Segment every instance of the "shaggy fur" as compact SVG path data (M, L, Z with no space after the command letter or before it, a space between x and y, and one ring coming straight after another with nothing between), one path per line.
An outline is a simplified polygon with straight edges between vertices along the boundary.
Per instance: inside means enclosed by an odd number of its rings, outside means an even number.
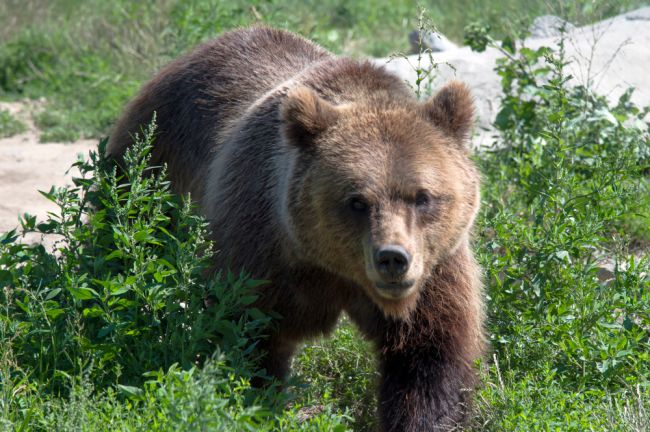
M283 316L265 344L267 372L284 378L299 341L331 331L344 310L377 347L381 365L380 416L384 431L420 431L448 429L463 420L475 379L473 364L483 351L481 288L477 269L469 244L469 234L479 203L479 177L468 155L466 140L472 121L472 101L466 88L458 82L449 83L425 104L417 101L402 80L370 62L339 58L293 34L262 27L233 31L203 45L164 68L129 105L113 132L106 152L119 160L136 132L157 113L158 127L152 164L167 164L173 188L180 193L191 193L210 222L218 250L214 268L243 269L272 283L261 287L258 306ZM400 245L411 259L397 289L386 289L375 253L385 245Z

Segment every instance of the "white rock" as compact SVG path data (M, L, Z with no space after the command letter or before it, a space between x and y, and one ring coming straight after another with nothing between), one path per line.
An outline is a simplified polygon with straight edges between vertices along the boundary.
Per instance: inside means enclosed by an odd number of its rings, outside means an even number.
M428 49L434 52L440 52L458 48L456 45L443 35L438 32L432 31L426 31L420 32L417 30L415 30L409 34L409 40L412 52L417 54L422 49ZM421 32L421 41L420 38L420 34ZM419 47L421 43L422 47Z
M545 15L535 18L529 29L530 34L530 38L543 38L557 36L561 35L563 26L565 33L567 33L575 29L575 26L559 17L552 15Z

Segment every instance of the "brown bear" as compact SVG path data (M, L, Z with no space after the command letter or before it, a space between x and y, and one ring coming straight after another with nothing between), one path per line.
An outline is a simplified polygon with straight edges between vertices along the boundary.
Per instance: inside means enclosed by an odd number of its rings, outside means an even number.
M156 115L158 126L151 163L166 165L175 192L192 194L209 221L218 251L214 266L244 269L254 277L272 281L260 288L259 307L281 315L265 344L267 373L282 378L288 373L291 358L301 340L331 331L344 310L365 335L376 344L381 370L379 413L384 431L420 431L448 429L464 419L475 379L474 363L483 353L483 317L479 271L472 254L469 237L479 203L479 175L469 156L467 141L473 118L473 104L467 88L458 82L449 83L427 102L419 102L405 83L378 64L337 57L293 33L266 28L251 28L228 32L168 65L141 90L116 125L106 151L119 160L134 135Z

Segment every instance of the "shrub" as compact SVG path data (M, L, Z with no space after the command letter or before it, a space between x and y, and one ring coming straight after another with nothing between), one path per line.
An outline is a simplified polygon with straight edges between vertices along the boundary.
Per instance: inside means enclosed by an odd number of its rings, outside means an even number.
M24 132L26 129L26 125L19 120L15 118L6 110L0 110L0 138L10 137L17 134Z
M542 424L552 425L543 408L564 398L566 403L597 411L608 397L636 399L637 387L650 385L650 256L634 247L648 242L650 207L647 199L650 144L648 125L643 120L648 111L639 109L630 102L631 90L623 94L615 105L584 87L569 85L562 41L556 51L546 47L533 50L508 41L499 46L474 26L472 37L479 47L492 43L505 54L497 66L504 93L495 125L499 135L494 147L476 157L484 175L484 204L477 224L479 258L485 270L490 336L496 358L500 359L501 372L492 364L485 379L498 379L503 390L497 398L491 389L483 392L498 408L500 397L511 398L505 386L520 394L525 386ZM584 430L586 423L595 428L604 418L589 411L573 423L561 422L569 430ZM530 425L530 414L506 412L510 423L502 423L499 415L494 416L495 427L513 430L518 421ZM606 260L615 263L611 276L603 267Z
M148 167L155 126L150 126L127 152L123 171L104 157L105 139L95 153L73 165L80 173L70 188L54 188L42 194L60 207L41 222L26 214L19 233L15 230L0 236L0 305L0 424L8 428L47 430L277 430L346 430L347 416L333 412L329 407L305 419L299 415L299 405L284 412L287 397L271 385L265 389L251 388L250 379L258 374L256 344L272 318L252 306L256 298L253 289L264 282L227 272L213 275L209 263L213 253L205 220L193 211L189 197L182 198L171 194L164 167ZM36 232L53 244L52 251L41 244L29 245L18 241L20 235Z

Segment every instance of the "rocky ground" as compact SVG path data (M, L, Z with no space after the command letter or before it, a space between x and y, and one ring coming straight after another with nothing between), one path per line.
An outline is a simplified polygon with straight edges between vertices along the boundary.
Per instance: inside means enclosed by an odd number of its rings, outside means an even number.
M567 55L572 62L569 67L575 82L582 84L590 83L595 90L614 99L630 86L637 88L633 100L641 106L650 105L650 83L647 78L650 67L650 6L585 27L571 29L567 34ZM85 154L97 144L97 140L84 140L71 143L40 143L38 130L32 120L32 114L44 108L44 101L23 102L0 102L0 110L8 110L28 125L28 131L8 138L0 139L0 232L4 232L16 226L19 215L26 211L41 217L54 208L53 204L43 198L37 190L48 190L51 185L62 185L70 182L71 174L65 172L80 154ZM499 78L493 70L496 59L501 55L497 50L489 48L483 53L472 52L468 47L457 47L451 43L444 43L441 52L435 52L434 61L441 63L434 81L434 87L453 77L463 80L472 88L478 109L478 128L474 142L477 147L491 144L490 124L496 113L500 91ZM410 81L415 80L415 73L409 63L415 61L415 57L377 60ZM543 45L554 46L557 42L554 30L546 28L534 33L539 36L530 38L524 43L533 48ZM452 65L454 69L447 67L444 63Z

